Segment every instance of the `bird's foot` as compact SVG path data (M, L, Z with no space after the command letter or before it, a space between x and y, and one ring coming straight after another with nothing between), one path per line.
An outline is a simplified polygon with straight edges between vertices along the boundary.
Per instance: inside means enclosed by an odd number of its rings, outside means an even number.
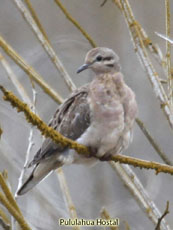
M90 153L88 157L90 158L91 157L97 157L97 153L98 151L96 150L98 149L90 146L88 148Z
M108 153L104 154L101 158L100 156L99 159L101 161L111 161L112 157L111 159L112 155L111 157L110 153Z

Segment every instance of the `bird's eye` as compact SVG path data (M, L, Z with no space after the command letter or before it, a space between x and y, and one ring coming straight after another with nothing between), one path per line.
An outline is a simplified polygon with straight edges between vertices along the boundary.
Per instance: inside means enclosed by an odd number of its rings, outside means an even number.
M103 59L102 56L98 55L100 56L97 56L96 60L99 61L101 61Z
M102 60L104 60L108 61L112 60L112 57L110 56L106 57Z

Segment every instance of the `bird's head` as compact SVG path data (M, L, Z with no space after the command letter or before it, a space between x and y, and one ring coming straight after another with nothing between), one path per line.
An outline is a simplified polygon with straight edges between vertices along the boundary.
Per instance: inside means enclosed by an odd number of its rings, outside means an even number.
M111 49L103 47L96 47L98 48L91 49L87 54L85 59L85 63L77 70L77 73L79 73L86 69L90 68L91 69L97 74L100 73L119 72L120 70L119 58L117 54Z

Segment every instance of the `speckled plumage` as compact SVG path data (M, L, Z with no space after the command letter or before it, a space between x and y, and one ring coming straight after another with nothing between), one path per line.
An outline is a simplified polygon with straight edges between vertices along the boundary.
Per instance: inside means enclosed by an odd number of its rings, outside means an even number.
M105 48L95 48L88 52L85 60L85 64L77 71L80 72L90 67L95 73L95 77L92 82L78 89L61 105L60 105L49 124L51 126L65 136L89 147L94 150L93 152L99 157L109 156L111 154L116 154L120 153L127 148L132 138L132 129L135 119L137 111L137 107L134 93L124 82L122 73L120 71L119 58L111 49ZM18 192L18 195L22 195L33 187L43 179L48 174L53 170L65 164L90 162L92 160L78 155L74 150L70 150L54 143L51 139L47 138L44 142L32 161L28 166L34 166L33 172Z

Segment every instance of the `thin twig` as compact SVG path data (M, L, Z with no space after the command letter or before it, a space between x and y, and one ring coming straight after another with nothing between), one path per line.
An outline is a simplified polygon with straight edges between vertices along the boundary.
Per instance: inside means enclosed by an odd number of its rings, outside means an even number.
M10 222L8 218L2 209L0 209L0 225L6 230L10 230L11 226L10 227Z
M71 219L77 219L77 214L76 209L72 201L69 190L67 186L67 185L62 168L58 168L57 171L57 173L60 185L64 199L65 202L69 211ZM73 228L74 230L78 230L81 228L78 226L74 226Z
M33 138L33 131L34 133L33 127L31 127L28 140L29 141L28 148L27 148L25 160L24 165L18 180L18 184L15 195L15 198L17 198L17 192L22 185L23 183L23 179L26 172L27 166L30 158L30 154L33 146L34 145ZM33 96L33 105L31 109L35 114L36 110L35 112L36 97L36 92L35 88L32 88Z
M50 42L46 33L37 15L32 5L30 0L24 0L26 5L27 5L28 8L32 16L40 30L49 43L50 43Z
M9 224L5 223L3 219L2 219L0 215L0 227L1 225L2 229L7 230L11 230L11 226Z
M100 213L102 219L104 219L108 220L112 219L109 214L107 210L104 208L103 207ZM117 226L110 226L110 229L113 230L118 230L119 223L119 219L117 219Z
M140 30L144 44L147 47L145 48L149 48L150 52L154 55L154 57L162 67L164 67L163 62L163 55L161 50L158 45L153 43L153 42L148 36L146 32L142 27L136 20L136 27L137 25L139 30ZM113 0L113 1L120 10L122 11L122 4L121 6L120 0Z
M171 165L173 166L173 162L171 162L171 161L162 150L160 146L156 142L147 129L142 121L138 118L136 118L136 122L144 134L147 138L150 143L161 158L166 164Z
M62 101L62 97L49 86L43 79L32 67L27 64L25 60L21 57L19 55L1 36L0 35L0 46L15 62L18 65L28 74L30 78L34 80L44 91L47 94L56 102L61 103ZM0 59L2 63L3 59L3 58L1 54ZM6 70L9 71L11 70L7 70L8 66L5 67L7 67Z
M163 110L166 116L171 128L173 128L173 113L171 107L170 107L168 99L163 87L159 80L158 74L155 70L151 62L143 40L142 37L138 24L135 19L129 3L128 0L120 0L121 5L123 14L129 30L130 34L132 38L133 44L135 48L135 50L139 58L140 62L144 68L152 85L154 92L160 103L161 107Z
M9 101L12 105L12 106L17 108L18 112L23 111L26 117L27 121L31 123L37 127L45 137L50 137L55 143L60 144L62 146L71 148L75 150L80 154L81 154L87 157L93 157L88 148L70 139L65 137L52 128L45 124L37 115L32 112L26 104L21 101L11 92L7 91L4 87L0 86L0 90L4 93L4 100L5 100ZM124 164L129 164L135 166L133 167L137 167L149 169L153 169L155 170L157 174L161 172L168 173L172 175L173 175L173 167L155 162L148 161L142 160L136 158L119 155L114 155L116 156L112 156L108 159L111 161L111 160L117 162L117 161Z
M124 223L125 227L125 230L130 230L130 227L127 221L123 220L122 223Z
M157 32L154 33L163 39L171 43L171 46L173 44L173 40L164 35Z
M4 195L0 192L0 201L7 209L10 213L17 221L21 227L21 229L30 230L31 230L31 229L27 223L26 222L21 213L22 212L18 212L16 209Z
M107 0L104 0L100 5L100 7L103 7L107 2Z
M30 228L27 223L26 223L22 214L9 188L7 185L5 180L2 174L0 172L0 185L2 189L3 193L4 191L5 197L1 192L0 195L0 201L8 210L14 218L18 221L19 225L27 228L22 228L25 229L30 229Z
M93 40L89 35L80 25L70 14L63 5L60 0L54 0L59 7L65 15L69 21L71 21L75 26L84 36L89 42L90 43L92 47L96 47L96 45L94 41Z
M169 214L169 201L167 201L166 209L165 210L163 214L158 220L157 226L156 226L155 230L161 230L161 227L160 229L161 225L161 221L162 222L164 217L168 214Z
M173 80L171 76L171 45L166 39L166 69L167 73L168 87L168 100L169 100L171 105L173 105ZM166 24L165 22L166 30L166 37L170 38L170 2L169 0L165 0L165 13L166 19L165 17Z
M50 58L61 75L65 81L70 90L75 90L76 88L69 75L64 67L62 63L56 54L52 47L48 41L44 36L40 30L36 23L32 17L30 13L22 2L21 0L14 0L15 3L18 8L23 15L26 21L30 26L33 31L39 40Z
M32 106L32 102L31 101L27 95L27 94L24 88L20 83L17 78L13 71L12 70L8 62L2 54L0 52L0 61L3 67L6 72L9 79L13 84L17 90L19 94L25 103L27 103L29 106L30 107Z
M72 204L72 199L71 199L67 184L65 177L65 176L62 169L60 167L58 171L58 176L61 187L63 195L64 193L65 199L69 205L68 207L73 207L73 209L71 208L69 208L69 212L72 217L73 218L77 218L77 214L74 205L70 205ZM25 0L25 2L27 5L30 12L38 27L39 28L43 35L47 40L50 45L50 42L47 35L40 22L34 9L31 4L30 0ZM74 227L74 229L81 229L78 227ZM74 87L70 87L71 90L75 89ZM62 103L62 100L61 101Z
M1 137L1 136L3 132L2 128L0 126L0 139Z
M6 196L6 197L10 203L16 210L17 212L21 214L21 212L14 198L13 197L13 196L3 177L1 173L0 174L0 184L3 191Z

